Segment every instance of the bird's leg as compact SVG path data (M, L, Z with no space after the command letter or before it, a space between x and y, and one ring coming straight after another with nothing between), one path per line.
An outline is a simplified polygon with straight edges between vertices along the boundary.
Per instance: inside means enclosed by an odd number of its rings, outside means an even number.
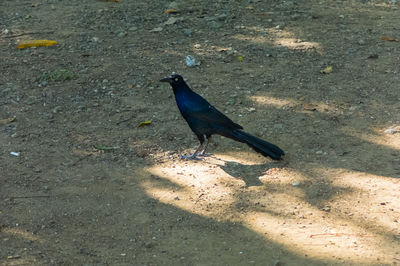
M199 155L199 151L202 150L202 147L204 143L204 139L205 140L203 135L197 135L198 138L200 142L200 144L198 148L196 150L192 155L183 155L182 154L181 159L186 159L193 160L191 159L199 160L202 158L198 158L197 155Z
M190 155L183 155L182 154L181 159L198 160L200 160L202 159L197 157L199 154L200 156L199 152L201 149L203 145L203 143L201 143L194 153Z
M205 136L207 137L207 141L205 145L204 146L204 147L198 155L199 156L207 157L213 155L211 154L207 154L205 153L209 143L211 139L211 135L209 136Z

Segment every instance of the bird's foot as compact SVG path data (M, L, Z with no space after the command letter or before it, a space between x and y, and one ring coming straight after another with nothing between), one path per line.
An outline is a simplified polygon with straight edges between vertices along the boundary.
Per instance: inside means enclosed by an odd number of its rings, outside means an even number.
M206 153L202 152L198 154L197 155L197 156L204 157L210 157L214 154L210 153Z
M202 160L203 158L196 157L200 154L193 154L191 155L181 155L180 159L181 158L183 160Z

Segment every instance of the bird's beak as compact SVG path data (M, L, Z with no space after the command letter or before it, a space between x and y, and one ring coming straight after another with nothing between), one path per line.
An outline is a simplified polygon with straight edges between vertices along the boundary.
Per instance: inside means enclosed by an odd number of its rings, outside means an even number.
M170 77L167 77L162 79L161 78L160 82L166 82L170 83L172 81Z

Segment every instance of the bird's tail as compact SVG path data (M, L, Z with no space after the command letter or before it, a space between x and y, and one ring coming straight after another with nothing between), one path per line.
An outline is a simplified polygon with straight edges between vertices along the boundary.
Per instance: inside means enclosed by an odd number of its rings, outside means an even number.
M230 137L240 142L245 143L256 151L260 153L265 156L268 156L275 160L282 160L281 156L285 155L284 151L277 146L273 144L256 137L245 132L240 130L235 130L230 132Z

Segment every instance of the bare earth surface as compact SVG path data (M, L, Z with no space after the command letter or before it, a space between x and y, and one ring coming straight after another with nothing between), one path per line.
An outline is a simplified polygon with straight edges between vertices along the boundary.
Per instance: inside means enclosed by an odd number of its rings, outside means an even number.
M338 0L300 1L133 1L46 1L0 0L0 265L377 265L400 265L400 41L400 9L398 1ZM210 147L213 156L200 161L182 161L179 155L192 153L199 143L178 112L170 86L157 81L173 72L183 75L193 89L251 133L280 146L288 154L282 162L274 162L259 155L245 145L217 136ZM60 45L19 50L16 43L33 39L57 40ZM185 65L186 55L192 55L201 62L200 66L190 68ZM152 120L151 124L138 127L145 120Z

